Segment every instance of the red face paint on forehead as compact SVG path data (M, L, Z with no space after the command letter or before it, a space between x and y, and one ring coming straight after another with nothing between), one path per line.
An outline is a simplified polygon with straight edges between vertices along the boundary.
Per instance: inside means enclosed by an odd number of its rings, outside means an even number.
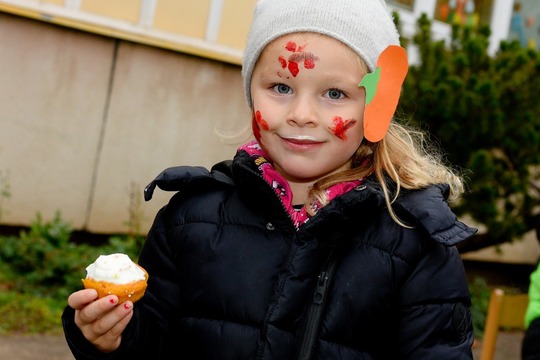
M284 46L286 50L293 53L288 59L288 60L281 56L277 59L283 69L287 68L294 78L296 77L300 71L300 66L299 64L303 62L304 69L312 69L315 67L315 63L320 59L312 53L308 52L304 52L304 48L308 45L301 46L297 46L296 42L290 41Z
M287 60L283 57L281 55L278 59L278 60L280 63L282 68L285 69L287 66Z
M293 61L289 61L288 66L288 68L291 74L295 77L297 76L299 72L299 68L298 63Z
M315 61L318 61L318 59L314 54L310 53L305 53L304 63L304 67L307 69L313 69L315 66Z
M328 129L337 137L342 140L346 140L347 139L346 134L347 131L351 128L355 126L356 122L357 121L352 119L344 120L340 116L335 116L333 119L333 127L329 127Z
M304 48L307 45L301 46L297 46L297 44L293 41L289 41L286 45L285 47L288 51L293 52L302 52Z
M285 47L287 50L292 52L296 51L296 49L297 47L295 42L291 41L287 43Z

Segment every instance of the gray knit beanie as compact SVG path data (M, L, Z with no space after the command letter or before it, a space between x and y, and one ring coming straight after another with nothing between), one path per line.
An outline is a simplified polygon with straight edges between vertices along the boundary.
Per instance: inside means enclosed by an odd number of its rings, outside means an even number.
M354 50L365 62L372 72L375 68L377 60L382 51L390 45L399 45L399 35L388 9L384 0L258 0L255 9L253 19L244 54L242 73L248 105L252 105L250 90L251 79L254 67L262 51L270 42L283 35L299 32L313 32L323 34L341 41Z

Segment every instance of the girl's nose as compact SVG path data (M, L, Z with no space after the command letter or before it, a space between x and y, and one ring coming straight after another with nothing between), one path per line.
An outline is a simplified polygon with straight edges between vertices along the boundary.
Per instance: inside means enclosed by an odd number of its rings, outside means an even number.
M296 96L294 100L291 103L290 111L287 120L289 124L299 126L316 126L318 123L316 107L316 101L308 96Z

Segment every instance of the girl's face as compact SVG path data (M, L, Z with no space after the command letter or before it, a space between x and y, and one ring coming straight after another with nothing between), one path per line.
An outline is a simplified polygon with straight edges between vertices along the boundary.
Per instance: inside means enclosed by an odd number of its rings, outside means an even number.
M261 55L254 69L251 85L251 93L253 101L253 126L256 137L263 148L270 156L276 169L291 182L312 183L327 175L350 168L351 158L359 146L363 138L363 116L365 104L365 91L357 85L366 73L360 59L353 51L339 41L322 35L310 33L286 35L275 40L267 46Z

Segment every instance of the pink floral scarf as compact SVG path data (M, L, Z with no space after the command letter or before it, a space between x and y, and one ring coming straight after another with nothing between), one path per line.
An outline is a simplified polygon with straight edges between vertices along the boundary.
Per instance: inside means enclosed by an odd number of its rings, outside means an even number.
M292 193L289 185L286 179L277 171L269 160L269 156L261 147L257 141L252 141L238 148L244 150L251 156L257 166L263 177L274 190L282 202L285 208L293 220L294 224L297 229L309 220L309 216L304 206L300 209L294 208L292 202ZM335 184L326 190L329 201L353 189L363 182L362 178L359 180L351 181ZM311 204L311 208L315 213L323 206L317 201Z

